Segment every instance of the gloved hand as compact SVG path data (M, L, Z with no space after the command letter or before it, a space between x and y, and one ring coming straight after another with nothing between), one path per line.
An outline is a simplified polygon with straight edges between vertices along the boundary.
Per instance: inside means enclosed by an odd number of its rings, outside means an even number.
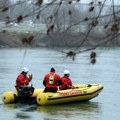
M31 81L33 77L32 73L31 75L27 75L30 77L28 77L29 81Z

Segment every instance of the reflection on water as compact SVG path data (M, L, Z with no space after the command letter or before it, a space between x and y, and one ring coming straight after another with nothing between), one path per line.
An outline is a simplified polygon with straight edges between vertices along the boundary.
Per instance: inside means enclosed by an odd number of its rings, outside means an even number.
M88 111L94 111L95 112L97 108L97 111L99 111L98 108L99 110L99 106L97 102L86 102L84 103L71 103L59 105L56 105L52 106L54 105L50 106L52 105L46 106L37 106L36 109L37 112L41 112L52 113L56 112L57 114L57 111L65 111L63 112L67 111L65 112L70 111L75 111L73 110L77 111L76 110L84 111L88 112L86 111L90 112Z
M16 113L16 118L23 119L27 119L31 117L29 116L22 112L23 113L18 112L20 113Z
M14 109L12 110L20 109L20 111L16 113L16 118L25 119L27 119L31 117L30 114L25 114L31 112L36 112L41 114L45 114L44 113L48 115L49 116L61 116L65 118L72 118L82 116L80 117L87 116L96 115L98 113L100 114L102 110L101 109L101 105L97 102L92 102L88 101L90 102L78 103L77 104L75 103L64 104L58 105L40 106L35 105L27 106L29 105L24 105L21 107L20 107L21 105L19 104L14 104L4 105L4 109L6 110L10 110Z
M101 111L101 107L100 107L99 103L95 102L86 102L84 103L76 103L78 104L74 103L66 104L51 106L38 106L36 109L37 112L42 112L52 115L62 115L67 118L72 117L73 117L73 118L78 116L82 116L86 114L86 115L91 114L91 112L95 114L97 113L95 112L99 112Z

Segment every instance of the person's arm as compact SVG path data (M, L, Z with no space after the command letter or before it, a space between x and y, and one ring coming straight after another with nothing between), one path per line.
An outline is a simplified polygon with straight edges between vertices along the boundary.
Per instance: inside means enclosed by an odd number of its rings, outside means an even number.
M22 76L18 76L17 81L16 80L17 84L24 85L25 84L24 77Z
M43 80L43 85L46 86L47 78L48 74L47 76L46 74Z
M46 86L46 80L43 80L43 85Z
M70 86L74 86L72 84L72 81L69 77L70 81Z
M58 86L62 85L62 81L60 80L57 81L57 86Z
M64 87L68 89L72 88L72 83L70 79L68 78L64 78Z
M62 81L60 76L58 74L57 76L57 80L58 78L57 82L57 86L58 86L62 85Z
M72 81L69 77L69 80L70 84L69 82L70 86L68 86L72 89L77 88L73 86Z
M29 77L28 78L28 79L30 83L33 77L33 75L31 74L27 76Z

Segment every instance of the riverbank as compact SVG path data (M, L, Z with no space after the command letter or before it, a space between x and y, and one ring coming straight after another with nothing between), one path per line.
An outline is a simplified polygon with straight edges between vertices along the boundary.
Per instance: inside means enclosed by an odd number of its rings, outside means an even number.
M41 34L37 32L31 32L33 33L28 32L30 33L26 32L18 32L12 31L12 32L4 30L3 29L0 33L0 48L6 48L21 47L25 47L27 45L29 47L45 47L46 45L41 42L40 44L40 39L45 36L45 34ZM23 39L30 37L31 36L33 36L33 38L30 44L23 43Z
M81 45L81 43L83 47L84 46L88 46L92 47L97 45L106 40L102 38L105 38L102 35L102 34L98 36L97 34L95 37L89 36L90 37L82 44L82 40L83 41L85 37L85 34L83 33L78 33L74 34L68 33L54 33L47 35L44 31L43 33L38 31L19 31L5 30L1 30L0 33L0 48L7 48L22 47L26 47L26 45L29 47L35 47L33 48L40 47L64 47L68 48L73 47L77 47ZM120 40L115 40L111 41L106 43L107 44L103 44L99 47L116 47L120 46ZM27 44L23 41L29 38L32 38L29 44L29 40Z

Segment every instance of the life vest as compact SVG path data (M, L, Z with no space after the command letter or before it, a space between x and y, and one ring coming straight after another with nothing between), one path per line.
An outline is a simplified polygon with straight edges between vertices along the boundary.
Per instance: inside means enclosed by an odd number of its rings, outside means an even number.
M72 87L72 83L71 79L67 77L63 77L62 80L62 84L59 88L60 90L71 89Z
M59 75L53 72L49 72L51 73L46 74L44 78L44 81L45 85L44 83L45 87L49 88L53 88L57 89L57 82L61 79Z
M54 84L54 78L55 74L53 75L49 74L49 84Z
M16 82L15 88L18 90L21 85L28 85L29 83L28 77L21 74L17 77Z

